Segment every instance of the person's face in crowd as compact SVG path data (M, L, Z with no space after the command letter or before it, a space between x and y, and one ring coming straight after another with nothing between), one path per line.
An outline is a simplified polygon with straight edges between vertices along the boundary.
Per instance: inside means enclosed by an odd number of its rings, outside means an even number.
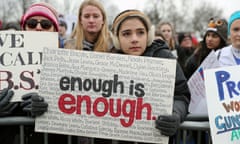
M182 41L180 45L182 48L191 48L193 46L192 39L189 37L185 37Z
M166 40L167 41L169 41L171 39L172 35L172 31L171 26L167 25L169 24L165 24L161 26L160 29L160 30L162 34Z
M232 24L230 28L230 36L233 47L240 49L240 19L236 20L232 23Z
M103 16L101 12L98 8L94 6L88 5L89 6L85 6L82 11L81 19L81 23L83 28L83 30L85 34L88 33L99 33L101 30L104 23L103 18Z
M206 45L208 49L215 49L219 47L221 40L220 36L214 32L208 31L206 35Z
M59 33L62 37L63 36L66 34L66 30L65 26L60 24L59 27Z
M27 31L43 31L54 32L55 30L53 23L54 22L52 22L48 19L42 16L32 16L34 17L30 17L26 22L25 29Z
M147 31L143 23L137 18L133 18L125 20L122 24L121 24L118 35L121 49L125 54L133 55L137 55L138 56L142 55L145 50L147 46Z

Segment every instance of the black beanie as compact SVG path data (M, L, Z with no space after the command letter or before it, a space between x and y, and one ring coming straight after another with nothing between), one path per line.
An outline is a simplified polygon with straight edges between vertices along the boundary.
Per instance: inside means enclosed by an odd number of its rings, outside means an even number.
M189 37L191 40L192 38L191 34L182 32L178 34L178 43L181 44L184 38Z

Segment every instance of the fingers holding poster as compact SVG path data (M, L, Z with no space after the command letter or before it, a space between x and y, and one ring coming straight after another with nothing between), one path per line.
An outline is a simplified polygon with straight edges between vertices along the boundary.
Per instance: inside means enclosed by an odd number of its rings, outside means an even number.
M35 130L41 132L56 133L83 136L143 142L164 144L168 142L168 137L160 135L160 132L155 127L155 120L158 115L163 114L170 114L172 111L173 95L175 79L176 65L176 61L167 59L121 55L116 54L69 50L63 49L52 49L44 48L43 53L43 60L42 69L40 77L40 87L39 92L49 104L49 110L41 117L37 118Z
M239 66L233 66L229 67L225 67L216 69L206 70L204 75L206 79L205 83L208 108L209 118L213 143L220 143L223 141L229 144L235 144L240 142L240 135L239 131L240 125L240 106L239 99L240 101L239 93L240 95L239 83L240 85L239 73L240 69ZM207 86L211 84L211 87Z

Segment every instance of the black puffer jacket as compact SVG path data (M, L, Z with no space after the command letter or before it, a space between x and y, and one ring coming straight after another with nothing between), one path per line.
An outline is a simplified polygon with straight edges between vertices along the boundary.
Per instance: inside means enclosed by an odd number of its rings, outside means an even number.
M174 94L174 98L173 111L180 115L181 116L181 120L182 122L185 118L188 112L188 107L190 99L190 93L188 88L187 81L182 70L181 66L177 62L176 73L175 87ZM149 46L143 54L142 56L154 57L176 59L172 54L168 47L164 41L159 41L157 42L153 42L151 46Z

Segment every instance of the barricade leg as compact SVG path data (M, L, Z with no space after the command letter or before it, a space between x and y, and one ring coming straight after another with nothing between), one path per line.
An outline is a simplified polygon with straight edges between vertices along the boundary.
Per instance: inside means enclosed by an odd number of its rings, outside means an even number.
M48 133L44 133L44 144L48 144Z
M68 136L68 141L67 139L68 142L66 143L71 144L72 142L72 136L68 135L67 138Z
M112 140L112 144L118 144L118 141L116 140Z
M24 125L20 125L20 144L24 144Z
M197 144L201 144L201 131L197 131ZM204 131L203 130L203 132L204 132Z

